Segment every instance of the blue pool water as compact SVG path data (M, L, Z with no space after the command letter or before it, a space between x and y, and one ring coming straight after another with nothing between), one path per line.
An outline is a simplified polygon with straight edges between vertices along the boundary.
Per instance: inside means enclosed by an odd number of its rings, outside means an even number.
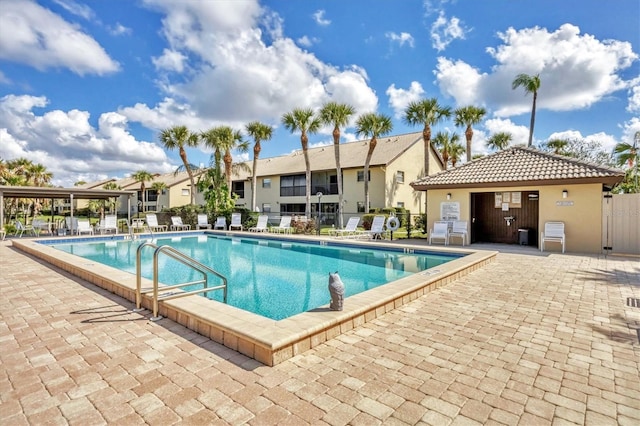
M271 239L203 235L159 238L153 242L159 246L169 245L226 276L228 280L228 304L272 319L279 320L310 310L329 303L328 282L329 273L338 271L345 286L345 297L350 296L436 266L462 256L454 254L435 254L424 252L404 253L403 249L395 250L385 250L337 244L325 245ZM94 242L74 242L66 244L50 244L57 249L134 274L136 270L136 250L143 241L115 240ZM177 284L201 279L201 274L164 255L159 256L159 281L166 284ZM152 247L142 250L142 275L147 278L152 279ZM222 291L211 291L208 298L222 301ZM216 285L221 281L212 275L209 280L211 286Z

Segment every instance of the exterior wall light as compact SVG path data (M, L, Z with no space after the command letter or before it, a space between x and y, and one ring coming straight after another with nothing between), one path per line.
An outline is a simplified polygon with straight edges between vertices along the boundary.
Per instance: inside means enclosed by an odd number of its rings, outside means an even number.
M565 199L568 197L568 190L564 189L562 192L562 198Z
M452 195L451 193L447 193L446 196L447 200L450 200Z

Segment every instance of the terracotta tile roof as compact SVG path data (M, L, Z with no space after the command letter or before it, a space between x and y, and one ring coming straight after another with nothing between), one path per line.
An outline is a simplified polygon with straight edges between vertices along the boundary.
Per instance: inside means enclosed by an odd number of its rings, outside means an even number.
M622 180L625 172L619 170L563 156L523 147L513 147L472 161L461 166L438 173L412 182L411 186L416 190L441 189L460 187L484 187L538 185L547 185L558 184L560 180L564 183L588 183L599 182L612 185Z

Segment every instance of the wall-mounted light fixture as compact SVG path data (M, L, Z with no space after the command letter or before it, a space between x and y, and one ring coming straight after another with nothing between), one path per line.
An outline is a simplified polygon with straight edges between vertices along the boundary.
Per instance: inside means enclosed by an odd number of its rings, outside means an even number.
M447 193L446 196L447 200L450 200L451 198L451 193Z
M564 189L562 192L562 198L565 199L568 197L568 190Z

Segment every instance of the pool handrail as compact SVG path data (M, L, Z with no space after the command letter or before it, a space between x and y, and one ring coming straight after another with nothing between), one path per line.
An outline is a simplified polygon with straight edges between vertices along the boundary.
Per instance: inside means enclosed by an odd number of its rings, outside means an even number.
M216 271L168 245L159 246L151 242L145 242L138 247L136 253L136 307L134 311L141 311L142 294L153 293L153 316L149 319L154 322L163 318L158 315L158 307L159 299L168 300L209 291L223 289L223 302L227 304L227 278ZM203 274L203 279L175 285L163 286L161 290L159 289L158 274L158 256L162 253L187 266ZM142 291L141 282L141 253L144 247L148 247L155 248L153 256L153 289ZM197 284L204 284L203 288L198 290L160 295L159 292ZM218 277L222 280L223 284L213 287L208 286L208 272Z

